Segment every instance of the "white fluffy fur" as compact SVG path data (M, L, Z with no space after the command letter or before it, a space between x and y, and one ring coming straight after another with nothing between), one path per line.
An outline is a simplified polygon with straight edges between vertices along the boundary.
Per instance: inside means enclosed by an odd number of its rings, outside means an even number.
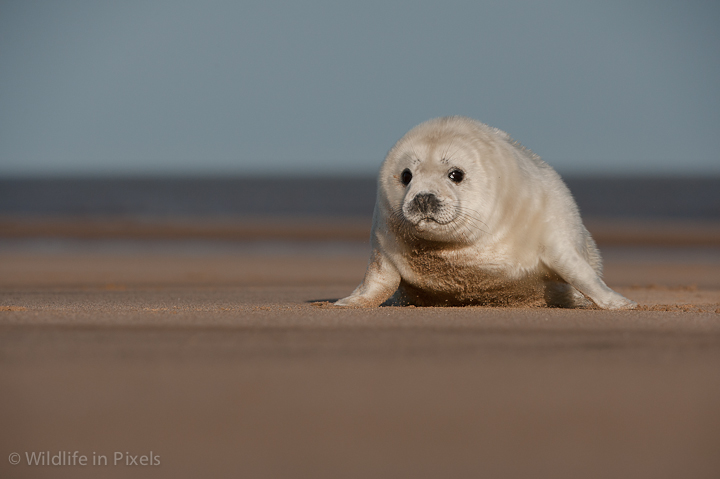
M594 242L583 225L573 198L558 174L538 157L511 139L506 133L471 119L462 117L444 117L428 121L412 129L390 150L380 170L371 238L372 252L365 278L350 296L335 302L339 306L376 306L389 300L391 304L439 305L490 304L534 304L544 301L550 306L582 307L594 304L603 309L629 309L637 305L607 287L601 278L601 259ZM417 194L434 195L435 205L427 211L418 210ZM460 169L465 175L460 183L453 182L447 174ZM404 169L411 171L412 180L405 186L401 180Z

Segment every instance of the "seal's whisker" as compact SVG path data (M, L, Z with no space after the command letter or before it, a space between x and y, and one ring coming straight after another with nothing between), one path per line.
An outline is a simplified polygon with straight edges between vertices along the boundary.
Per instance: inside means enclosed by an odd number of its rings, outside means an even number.
M440 224L448 225L455 237L461 237L466 242L471 229L475 228L485 234L490 234L488 230L485 222L478 218L479 214L471 209L461 207L456 210L457 214L455 220ZM389 218L396 227L401 229L404 236L417 237L412 225L405 216L402 209L402 205L390 207ZM467 220L461 224L456 221L458 219ZM481 227L481 223L485 228Z
M419 156L415 150L414 145L411 144L410 147L411 151L413 155L413 163L415 163L417 161L421 161L420 157Z
M459 151L461 150L461 146L459 146L449 155L447 155L447 150L445 154L448 159L455 157L455 154ZM448 152L450 147L450 145L448 148ZM451 144L452 146L452 141Z
M468 216L481 223L487 227L490 227L481 219L480 218L480 214L476 211L466 207L459 206L458 209L459 212Z
M461 211L458 215L458 218L468 220L464 226L469 229L471 225L475 227L482 232L486 234L490 235L491 233L477 224L478 222L482 224L487 227L487 225L481 220L469 214Z
M467 236L463 230L468 228L466 224L460 225L456 222L454 222L453 225L453 235L459 235L463 242L467 242L468 241L468 237Z
M455 139L453 138L448 144L444 151L443 152L441 158L441 160L446 160L448 163L450 159L450 157L448 155L448 153L453 144Z

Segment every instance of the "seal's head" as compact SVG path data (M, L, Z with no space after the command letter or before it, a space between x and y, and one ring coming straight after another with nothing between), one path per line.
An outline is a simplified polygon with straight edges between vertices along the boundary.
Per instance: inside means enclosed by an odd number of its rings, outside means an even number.
M380 204L387 212L388 224L404 236L437 242L454 243L472 243L487 230L483 220L487 216L493 187L488 180L488 167L483 157L492 156L493 131L487 131L484 124L462 117L446 117L428 121L409 131L390 151L381 169L379 180Z

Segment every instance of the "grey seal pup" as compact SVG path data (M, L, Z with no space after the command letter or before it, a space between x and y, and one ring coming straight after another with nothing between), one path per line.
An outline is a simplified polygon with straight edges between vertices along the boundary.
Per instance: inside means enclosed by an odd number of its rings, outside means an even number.
M543 305L572 308L596 306L603 309L633 309L637 304L612 290L601 279L601 258L595 243L584 226L574 199L559 175L536 155L516 142L505 132L469 118L455 116L432 119L413 128L391 148L380 170L371 236L371 256L363 281L350 295L338 301L334 305L369 307L384 304L430 306L473 305Z

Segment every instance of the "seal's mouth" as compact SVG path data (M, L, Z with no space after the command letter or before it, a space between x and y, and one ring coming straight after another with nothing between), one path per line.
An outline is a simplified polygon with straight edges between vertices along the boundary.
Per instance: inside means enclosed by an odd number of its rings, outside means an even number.
M415 227L420 230L429 229L433 229L441 227L446 225L452 222L452 220L444 222L432 217L423 217L416 221L412 222Z
M452 214L448 211L441 211L432 213L428 212L419 214L415 211L405 211L403 208L402 216L407 223L418 229L436 229L451 224L457 219L457 215Z

